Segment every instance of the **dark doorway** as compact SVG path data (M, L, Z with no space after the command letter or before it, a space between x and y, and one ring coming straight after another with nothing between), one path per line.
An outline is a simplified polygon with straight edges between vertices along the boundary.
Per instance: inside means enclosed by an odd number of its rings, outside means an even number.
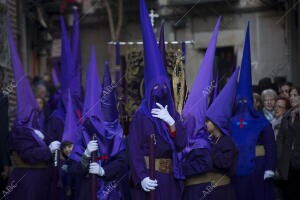
M226 83L228 78L229 78L235 69L236 67L236 56L234 53L234 47L232 46L229 46L225 47L217 47L215 53L214 67L213 71L214 75L214 81L218 72L218 90L220 91ZM207 49L199 49L198 51L203 53L204 56Z
M234 53L234 47L232 46L228 46L230 47L222 47L216 48L215 54L214 73L214 78L216 75L216 73L218 73L219 85L219 89L222 89L225 84L226 84L227 80L231 75L235 69L236 67L236 56Z

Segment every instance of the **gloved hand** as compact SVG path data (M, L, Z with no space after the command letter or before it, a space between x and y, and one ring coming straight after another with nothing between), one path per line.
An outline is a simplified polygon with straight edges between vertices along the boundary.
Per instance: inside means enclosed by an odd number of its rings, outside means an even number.
M101 176L104 176L105 172L104 170L98 163L94 162L92 163L90 163L89 169L89 173L94 174Z
M58 141L54 141L50 143L49 148L52 154L53 153L54 153L55 150L59 150L60 148L61 143Z
M158 186L157 181L158 180L152 180L148 177L144 178L141 182L141 185L144 191L149 192L151 190L155 190L155 186L156 187Z
M160 108L153 108L151 111L152 116L158 118L162 120L168 124L170 126L174 125L175 121L170 115L167 109L168 107L168 106L167 104L164 108L160 103L156 103L156 105Z
M98 145L97 140L91 140L88 144L86 149L84 153L86 155L84 156L90 157L92 152L96 151L97 149L98 151Z
M65 164L61 166L61 169L66 172L68 172L68 165Z
M271 178L276 174L271 170L266 170L264 173L264 180L269 179L267 178Z

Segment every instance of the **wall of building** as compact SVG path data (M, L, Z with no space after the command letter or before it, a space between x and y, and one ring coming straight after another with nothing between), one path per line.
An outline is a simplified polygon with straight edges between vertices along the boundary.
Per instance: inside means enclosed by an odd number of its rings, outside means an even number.
M285 27L285 20L278 22L283 13L279 12L270 11L266 12L258 12L238 14L227 14L223 16L218 38L217 47L233 46L235 50L238 65L240 65L242 56L245 33L248 21L250 24L250 30L251 48L253 84L257 84L261 78L266 77L287 76L288 72L288 52L287 37ZM205 17L188 19L186 25L183 29L169 30L167 38L172 38L175 31L175 40L194 40L196 43L188 48L187 63L189 63L186 68L187 69L188 83L190 83L195 77L202 59L203 55L196 50L206 48L208 44L218 16L209 16Z
M203 54L197 50L206 48L218 17L218 15L222 15L222 23L221 23L217 47L233 46L237 57L237 64L240 65L242 56L246 28L249 21L250 23L250 30L253 84L257 84L260 79L266 77L273 78L277 76L288 76L289 55L286 30L286 19L284 18L285 12L281 10L263 9L259 9L260 4L254 1L249 2L242 0L237 4L238 9L249 6L252 9L231 13L215 13L210 15L197 17L188 15L184 18L185 23L183 26L175 27L176 18L171 20L165 19L165 37L166 41L176 41L195 40L194 45L187 45L186 68L187 82L190 87L196 75L203 56ZM109 40L109 33L108 26L101 26L96 30L90 28L82 30L83 60L87 60L87 49L84 50L84 45L91 43L90 40L96 40L99 47L103 48L107 47L104 43ZM136 23L132 22L123 27L121 41L141 41L141 34L138 20ZM160 17L156 22L156 26L158 30L161 22L165 17ZM98 61L104 63L104 57L102 53ZM104 35L100 38L92 35Z
M173 13L173 17L165 17L163 13L164 8L160 7L156 10L161 14L160 18L156 20L156 27L158 30L162 20L165 20L165 37L166 41L176 41L195 40L194 45L187 45L186 66L187 84L190 87L196 75L203 56L203 52L198 49L205 49L207 46L218 16L222 14L222 23L221 23L217 47L223 47L232 46L237 56L237 64L240 65L242 56L246 28L249 21L250 23L252 70L253 84L257 84L260 79L264 77L268 77L273 78L277 76L286 76L294 82L297 78L288 75L293 74L291 68L295 69L298 66L291 66L291 51L295 54L295 50L290 49L288 43L288 30L287 22L289 14L282 9L275 9L263 6L260 0L239 0L231 5L232 12L224 11L229 8L224 2L224 9L221 8L214 10L209 14L201 14L201 9L205 8L206 4L194 8L185 16L184 14L189 11L189 7L185 7L185 12L178 15L177 11ZM110 34L108 24L96 20L92 23L88 23L88 19L84 19L81 23L81 45L83 72L85 72L86 67L88 65L91 45L95 43L96 54L100 73L102 76L104 60L109 60L112 71L114 74L114 47L106 43L110 41ZM120 41L140 41L142 40L138 15L135 21L126 21L123 26ZM159 0L159 5L168 5L172 0ZM183 25L177 26L173 26L184 16ZM126 47L121 47L121 52L124 53ZM176 10L176 7L171 7L170 10ZM83 80L85 80L85 73L83 74ZM199 8L199 16L197 14Z
M98 71L102 80L103 73L104 69L104 64L105 60L110 60L110 56L108 50L107 52L108 47L107 42L111 41L110 40L110 33L108 28L109 27L98 24L93 24L95 25L83 26L82 26L80 31L81 37L81 49L83 73L82 79L85 83L86 76L85 78L86 72L85 74L90 58L90 54L92 45L96 46L95 47L95 51L97 62L98 67Z

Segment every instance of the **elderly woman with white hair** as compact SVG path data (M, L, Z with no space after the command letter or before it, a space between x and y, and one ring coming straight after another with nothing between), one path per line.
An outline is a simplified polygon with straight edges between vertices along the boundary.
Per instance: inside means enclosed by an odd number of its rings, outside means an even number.
M263 103L263 114L268 121L270 122L274 119L275 115L274 111L276 96L277 98L277 93L272 89L267 89L262 91L261 95Z

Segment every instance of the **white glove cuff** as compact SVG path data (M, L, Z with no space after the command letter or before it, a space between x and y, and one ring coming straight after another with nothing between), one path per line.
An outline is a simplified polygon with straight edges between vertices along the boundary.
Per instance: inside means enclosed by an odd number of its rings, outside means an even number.
M268 174L270 176L274 176L276 174L271 170L267 170L266 169L265 174Z
M271 170L266 170L264 173L264 180L270 178L274 176L276 174Z
M103 168L101 167L99 167L99 174L100 176L104 176L105 174L105 172Z
M175 120L172 118L170 118L168 122L167 122L169 126L173 126L175 124Z
M84 151L84 155L89 158L90 156L91 158L91 156L87 149Z

